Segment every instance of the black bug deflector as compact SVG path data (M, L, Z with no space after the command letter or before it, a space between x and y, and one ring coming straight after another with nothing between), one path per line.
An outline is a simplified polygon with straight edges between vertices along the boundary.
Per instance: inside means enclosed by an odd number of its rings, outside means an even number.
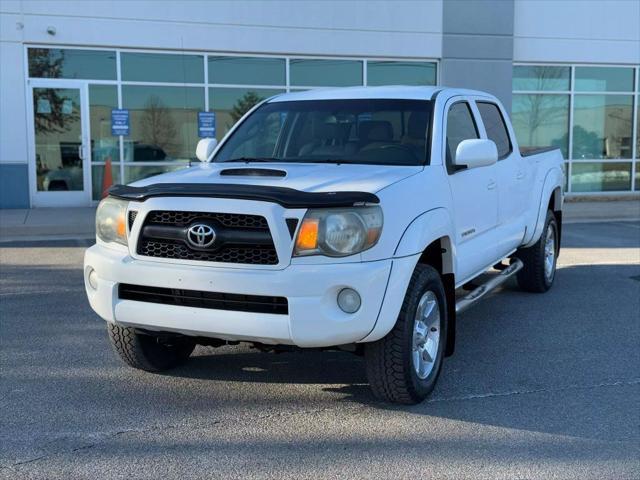
M308 208L347 207L359 204L379 204L379 198L374 194L366 192L345 191L341 192L306 192L284 187L254 185L232 184L173 183L159 183L141 187L121 185L114 185L109 190L109 195L120 199L143 202L149 198L158 197L187 197L228 198L276 203L286 208Z

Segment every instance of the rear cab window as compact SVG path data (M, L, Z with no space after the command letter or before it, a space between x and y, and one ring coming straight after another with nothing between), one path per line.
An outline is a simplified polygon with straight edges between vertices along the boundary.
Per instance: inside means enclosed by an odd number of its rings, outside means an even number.
M479 101L476 103L486 132L487 138L493 141L496 145L498 153L498 159L501 160L509 156L513 150L512 143L506 125L504 118L497 104L491 102Z

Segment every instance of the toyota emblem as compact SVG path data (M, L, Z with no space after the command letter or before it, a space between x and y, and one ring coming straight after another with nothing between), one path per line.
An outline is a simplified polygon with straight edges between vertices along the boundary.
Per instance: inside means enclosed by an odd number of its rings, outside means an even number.
M214 242L216 238L215 230L211 226L204 224L194 224L187 229L187 242L193 247L202 249L211 246Z

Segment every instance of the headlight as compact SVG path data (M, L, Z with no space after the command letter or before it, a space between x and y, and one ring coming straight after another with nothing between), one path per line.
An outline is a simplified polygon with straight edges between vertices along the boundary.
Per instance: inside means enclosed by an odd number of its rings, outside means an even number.
M342 209L312 209L307 212L298 231L294 252L294 256L300 256L317 254L335 257L347 256L361 252L370 248L377 243L380 236L383 224L383 217L381 208L377 206L371 207L358 207Z
M126 214L128 202L123 200L108 197L101 201L97 209L96 216L96 232L99 239L105 242L115 242L127 246L126 225Z

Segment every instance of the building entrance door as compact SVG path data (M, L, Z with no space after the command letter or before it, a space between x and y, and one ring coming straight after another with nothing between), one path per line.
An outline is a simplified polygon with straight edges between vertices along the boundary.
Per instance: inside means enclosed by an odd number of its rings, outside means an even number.
M32 205L37 207L56 206L90 206L90 155L88 113L88 92L86 83L70 80L43 80L30 80L30 161L29 168Z

